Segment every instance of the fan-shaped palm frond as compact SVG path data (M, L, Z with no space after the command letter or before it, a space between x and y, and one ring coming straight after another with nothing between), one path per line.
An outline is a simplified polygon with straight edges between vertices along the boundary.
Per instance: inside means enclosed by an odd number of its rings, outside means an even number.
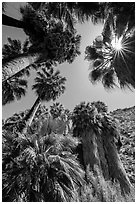
M64 113L65 109L63 105L61 103L55 102L57 103L52 103L54 104L50 106L50 112L53 118L57 118L58 117L63 113Z
M4 142L6 145L3 146L3 201L7 201L11 202L13 201L36 202L53 202L70 201L75 198L77 191L77 187L83 184L83 178L84 174L79 164L75 155L73 155L71 151L74 147L74 142L77 146L76 140L70 137L69 140L63 136L55 135L50 135L45 137L41 137L37 135L28 136L22 135L12 136L11 140L7 137ZM67 144L70 144L67 147L65 140L67 140Z
M46 14L41 11L35 11L32 7L28 5L21 9L22 17L22 22L23 22L28 25L27 28L25 26L24 30L29 37L29 41L31 45L28 51L26 51L25 47L23 50L26 52L18 53L15 57L15 55L11 58L7 58L3 59L3 68L5 71L5 78L12 77L12 75L15 75L18 71L26 69L25 68L25 67L35 63L40 63L50 61L55 64L65 62L72 63L76 57L80 54L79 50L80 40L80 36L76 34L76 30L71 31L63 24L61 20L51 17L53 18L47 18ZM13 68L12 70L13 66L14 64L14 70Z
M106 105L102 102L98 101L98 102L87 103L83 102L78 105L74 108L72 116L72 120L74 128L75 133L79 136L81 136L82 132L87 131L91 131L91 128L95 133L100 134L104 133L105 131L109 131L114 130L112 131L114 135L119 135L118 132L118 126L116 121L107 113L107 109ZM106 124L108 125L105 125Z
M16 99L18 100L21 99L22 96L25 96L26 92L27 85L27 81L23 79L17 78L14 79L8 82L7 81L2 84L2 104L4 105L13 101Z
M121 88L125 87L126 86L131 87L135 87L135 35L133 30L132 32L128 33L127 32L125 36L124 34L120 40L120 46L121 46L120 50L114 47L116 45L113 45L113 41L111 39L111 43L105 42L103 43L101 48L97 48L99 47L93 45L89 48L87 48L86 53L86 59L92 62L91 67L92 71L90 72L89 77L90 81L93 83L100 81L102 81L103 84L105 88L112 88L116 86L117 86L117 80L119 83Z
M117 80L121 88L128 87L135 87L135 19L135 4L131 2L132 3L122 3L118 2L116 3L105 3L104 5L105 20L104 27L102 33L102 37L98 42L98 38L95 39L92 46L88 46L85 51L86 55L85 59L92 61L92 70L90 73L89 77L92 83L97 82L101 80L105 88L112 88L117 86Z
M93 23L97 23L97 22L102 20L103 18L103 14L102 5L98 3L94 2L60 2L46 3L40 2L42 3L28 3L36 10L42 10L44 7L45 12L54 17L58 18L66 23L69 29L74 29L75 24L77 21L82 22L86 21L87 20L92 20Z
M91 105L96 107L98 112L99 113L106 112L107 113L108 112L108 108L106 104L105 103L101 101L96 101L98 102L92 102Z
M25 40L23 44L22 44L20 40L13 40L10 38L8 38L8 43L6 44L4 44L2 51L3 57L2 61L3 65L2 67L3 81L4 82L8 80L13 79L13 78L23 76L25 73L28 77L30 73L29 72L31 66L27 66L27 63L25 67L25 69L22 65L22 63L24 63L23 59L25 59L28 54L29 49L30 45L29 40L27 39ZM20 60L18 66L16 66L16 59ZM10 67L8 66L10 63Z
M42 72L38 72L38 76L35 78L35 82L37 82L33 85L32 89L35 89L36 91L36 93L41 100L45 100L48 101L52 99L55 100L58 96L59 98L60 94L64 93L65 89L65 84L66 78L60 76L60 72L58 71L57 70L54 74L53 72L53 68L51 68L48 72L46 69L42 69Z

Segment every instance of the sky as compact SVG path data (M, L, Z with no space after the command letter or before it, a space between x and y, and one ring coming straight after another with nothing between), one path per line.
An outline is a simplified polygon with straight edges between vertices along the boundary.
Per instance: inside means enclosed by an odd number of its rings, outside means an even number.
M77 24L77 29L78 33L82 36L80 49L81 53L75 60L72 64L64 63L56 68L60 70L62 76L65 76L67 80L66 85L66 92L56 100L64 105L64 106L72 111L76 105L83 101L89 102L98 101L98 100L104 102L108 106L108 110L111 111L120 108L127 108L135 105L135 92L127 89L123 90L117 88L107 91L104 88L101 82L96 85L92 85L88 79L89 71L89 67L90 63L84 59L85 55L85 50L86 46L91 45L93 41L97 36L101 34L103 26L102 24L93 25L91 21L81 24ZM31 87L34 82L34 77L35 75L32 71L32 75L29 79L29 85L27 93L25 97L22 97L22 99L6 105L2 107L2 118L6 118L13 115L15 113L17 113L26 109L31 108L37 97L31 89ZM23 42L26 38L26 36L22 29L18 29L13 27L2 26L2 42L3 44L7 42L7 37L11 37L13 39L19 39ZM20 3L16 2L9 2L6 11L8 15L18 19L20 19L19 8ZM53 102L49 103L44 102L43 104L49 106Z

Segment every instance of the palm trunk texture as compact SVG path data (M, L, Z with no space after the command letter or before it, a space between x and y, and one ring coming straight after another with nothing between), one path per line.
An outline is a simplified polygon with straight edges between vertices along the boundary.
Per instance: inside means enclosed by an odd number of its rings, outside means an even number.
M3 77L2 75L3 79L2 80L3 82L10 79L20 72L20 71L24 69L30 65L36 62L39 58L39 54L32 54L34 55L30 54L29 56L27 53L25 57L23 53L21 56L16 59L6 63L2 63L4 64L2 65L4 69L3 72ZM14 70L13 68L14 66Z
M82 138L83 158L85 167L90 166L90 169L96 174L95 170L97 166L101 170L105 180L107 180L111 179L112 181L117 180L120 184L121 189L123 194L130 193L131 188L132 186L127 176L119 156L118 153L117 148L114 142L114 137L111 135L98 135L94 133L92 129L90 130L92 131L85 131L82 135L81 134Z
M38 97L35 102L34 104L27 115L25 116L24 120L26 124L25 128L21 131L25 133L26 133L27 130L31 125L35 115L41 103L41 101L39 97Z
M115 146L114 137L111 135L106 135L108 134L104 135L103 136L104 150L106 158L108 162L108 166L109 172L111 178L119 181L122 191L122 192L126 194L130 192L131 186L132 186L128 178L122 163L119 156L116 145Z

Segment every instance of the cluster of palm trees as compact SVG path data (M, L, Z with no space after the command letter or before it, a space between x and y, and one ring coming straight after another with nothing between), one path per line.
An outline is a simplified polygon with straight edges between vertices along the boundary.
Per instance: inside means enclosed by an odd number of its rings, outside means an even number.
M6 121L3 125L3 201L11 202L14 201L35 202L60 201L79 201L80 188L85 182L85 176L84 167L90 164L93 171L96 164L100 166L104 175L119 180L121 187L123 191L130 192L130 183L121 165L117 152L114 140L119 140L117 129L114 120L107 115L107 107L103 102L83 103L75 107L72 116L70 112L58 103L51 106L50 113L54 118L58 118L63 113L72 119L73 127L73 138L70 134L65 136L56 134L50 131L50 134L39 135L40 128L30 132L32 125L37 124L41 127L42 117L43 113L45 119L49 113L47 109L41 106L42 101L55 101L65 90L65 86L66 78L61 76L59 71L55 68L57 65L65 62L72 63L79 54L80 40L81 36L76 33L75 26L77 22L84 22L91 19L93 23L105 22L101 38L97 38L92 45L86 48L86 59L93 61L93 69L90 75L93 82L97 81L101 79L105 87L113 87L114 83L114 76L116 75L120 83L121 87L125 85L134 86L135 82L134 73L134 42L135 38L134 9L134 3L108 3L88 2L84 3L80 2L30 2L20 9L22 19L18 20L10 17L6 15L6 4L3 4L3 25L16 27L22 29L28 37L24 43L8 38L8 43L3 46L2 85L2 101L3 105L19 99L26 94L28 78L31 73L31 69L34 69L37 75L35 79L35 83L32 87L36 94L37 98L31 109L23 113L18 114ZM126 45L122 53L117 53L112 44L112 39L113 35L122 39L123 44ZM84 166L81 166L76 154L76 150L81 141L83 146L83 152ZM111 165L111 160L114 156L114 167L119 171L117 176L114 170L111 175L107 172L112 170ZM126 20L122 21L121 15L124 15ZM103 149L104 147L108 147L108 151ZM105 153L108 157L106 162ZM110 146L113 151L111 155ZM108 140L104 135L108 136Z
M16 77L22 76L26 73L29 74L30 68L39 68L43 67L43 63L47 67L55 66L59 63L67 61L70 63L74 61L75 57L79 55L80 36L76 34L75 25L76 23L91 19L94 24L100 21L104 22L104 28L102 32L102 37L95 40L92 46L88 46L86 50L86 59L93 61L92 66L92 70L90 74L90 79L92 83L102 80L104 87L109 88L113 87L117 84L115 79L118 79L121 87L124 87L125 85L135 87L135 29L135 4L133 3L80 3L51 3L53 2L45 3L35 3L31 2L26 4L26 6L20 9L22 19L20 20L14 19L6 15L6 5L3 6L3 25L17 27L23 29L28 38L23 44L22 46L19 40L8 39L9 42L3 46L3 66L2 70L3 76L3 105L16 99L14 98L20 99L22 95L25 95L26 82L21 80L16 82ZM114 38L122 38L123 48L120 53L114 50L111 43Z

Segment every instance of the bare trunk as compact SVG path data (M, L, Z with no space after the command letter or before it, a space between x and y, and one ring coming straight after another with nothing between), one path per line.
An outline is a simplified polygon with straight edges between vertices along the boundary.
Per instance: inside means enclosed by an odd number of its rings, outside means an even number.
M25 26L24 22L21 21L11 17L4 14L2 14L2 25L14 27L19 28L25 28Z

